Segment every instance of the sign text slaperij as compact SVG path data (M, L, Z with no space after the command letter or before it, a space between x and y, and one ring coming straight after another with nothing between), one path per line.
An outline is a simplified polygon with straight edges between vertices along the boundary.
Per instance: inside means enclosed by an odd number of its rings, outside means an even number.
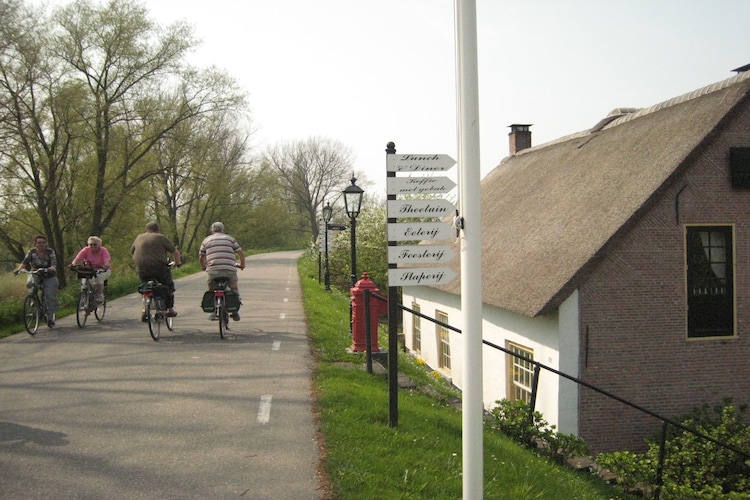
M400 268L388 270L388 280L389 286L410 286L447 284L455 278L456 272L449 268L437 267L424 267L422 268Z

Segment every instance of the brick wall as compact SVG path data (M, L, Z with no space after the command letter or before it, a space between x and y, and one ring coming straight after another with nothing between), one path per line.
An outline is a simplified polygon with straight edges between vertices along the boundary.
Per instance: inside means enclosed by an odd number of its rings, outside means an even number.
M674 179L653 205L646 208L643 216L614 241L602 260L594 266L580 289L581 325L581 376L586 381L669 418L677 417L705 403L718 404L725 397L733 397L737 403L750 403L750 190L732 190L729 173L729 147L750 147L750 110L736 114L731 122L686 169ZM734 224L736 320L736 338L687 340L684 230L686 224ZM596 452L623 450L644 451L644 438L659 432L660 421L582 388L580 398L580 434Z

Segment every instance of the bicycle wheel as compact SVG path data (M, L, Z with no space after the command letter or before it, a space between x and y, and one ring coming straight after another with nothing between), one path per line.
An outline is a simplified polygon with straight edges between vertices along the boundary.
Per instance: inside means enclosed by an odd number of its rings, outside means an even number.
M160 334L161 319L158 316L158 310L154 306L153 302L148 302L146 306L146 313L148 317L148 322L150 334L154 341L158 341Z
M224 339L226 335L227 318L226 317L227 315L222 299L217 297L215 310L219 325L220 338Z
M79 295L78 304L76 314L77 323L80 328L82 328L85 326L88 316L90 312L89 305L89 295L86 290L82 290Z
M24 320L24 325L27 331L30 335L34 336L38 329L39 321L40 323L41 309L40 304L36 296L32 295L28 295L25 300L23 308Z
M166 316L165 321L165 323L169 331L173 331L174 323L174 317L170 316Z
M102 321L105 315L107 305L106 294L101 304L97 304L96 307L95 312L95 316L98 321Z

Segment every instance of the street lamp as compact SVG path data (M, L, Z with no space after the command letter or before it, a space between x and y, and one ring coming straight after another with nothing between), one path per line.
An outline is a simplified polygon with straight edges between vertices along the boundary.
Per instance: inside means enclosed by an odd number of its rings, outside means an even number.
M328 241L329 223L332 217L333 210L329 202L326 202L326 206L322 210L322 215L324 220L325 234L325 290L330 292L330 281L329 258L329 246Z
M356 217L360 214L363 195L364 193L363 189L356 185L356 179L353 175L351 179L351 185L347 186L343 192L346 212L351 221L351 263L352 267L351 286L356 284L357 269L356 258Z

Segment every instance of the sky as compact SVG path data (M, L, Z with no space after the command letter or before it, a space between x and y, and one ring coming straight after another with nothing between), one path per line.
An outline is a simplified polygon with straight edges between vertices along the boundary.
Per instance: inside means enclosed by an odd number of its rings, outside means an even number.
M215 65L235 77L247 92L254 125L253 145L260 150L267 145L315 137L334 139L352 150L355 169L363 174L357 184L385 199L386 190L385 146L393 140L399 153L458 155L454 0L142 0L156 21L164 25L181 19L191 24L202 44L188 59L199 66ZM735 75L731 70L750 63L750 0L476 0L479 92L480 171L483 177L508 155L508 126L514 123L531 124L533 146L592 127L616 107L647 107Z

